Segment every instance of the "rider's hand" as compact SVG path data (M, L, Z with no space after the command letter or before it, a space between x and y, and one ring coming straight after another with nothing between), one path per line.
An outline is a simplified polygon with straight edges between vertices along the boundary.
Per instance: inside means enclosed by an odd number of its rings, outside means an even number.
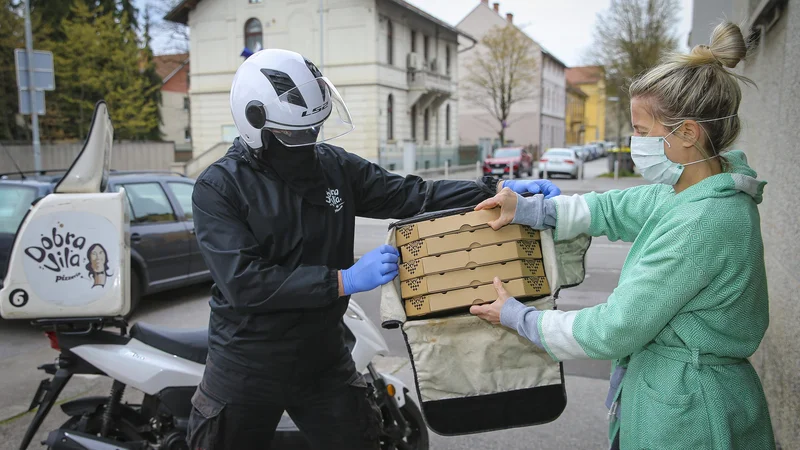
M561 193L560 189L554 184L547 180L505 180L499 185L503 188L509 188L514 192L520 194L530 193L535 194L543 194L546 199L560 195Z
M496 220L487 223L493 230L498 230L504 226L512 222L515 216L518 199L517 198L517 194L509 188L504 188L500 193L493 197L482 202L475 207L476 211L487 209L491 209L500 206L501 210L500 217Z
M355 293L369 291L377 287L392 281L398 274L398 262L399 254L396 248L388 245L383 245L365 254L353 266L348 269L341 271L341 276L344 295L351 295Z

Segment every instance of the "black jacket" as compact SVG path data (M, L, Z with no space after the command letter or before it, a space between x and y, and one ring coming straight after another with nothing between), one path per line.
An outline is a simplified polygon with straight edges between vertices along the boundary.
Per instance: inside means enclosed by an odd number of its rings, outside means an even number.
M388 218L407 218L423 212L473 205L495 194L497 180L490 177L476 181L425 181L415 176L399 176L340 148L324 144L317 144L316 151L323 196L300 192L285 180L280 171L256 161L238 138L226 155L203 172L197 180L192 198L195 229L202 254L215 282L210 302L209 353L214 364L242 372L280 379L312 376L337 365L353 365L344 343L341 320L348 303L347 297L338 297L338 271L353 265L355 217Z

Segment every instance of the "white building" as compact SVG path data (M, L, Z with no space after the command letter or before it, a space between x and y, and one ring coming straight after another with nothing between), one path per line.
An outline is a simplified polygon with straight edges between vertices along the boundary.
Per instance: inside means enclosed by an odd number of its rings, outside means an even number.
M531 39L537 64L537 70L534 89L535 93L534 97L520 102L512 106L511 115L505 133L505 139L517 145L529 146L535 149L545 149L565 146L566 88L565 70L566 65ZM499 127L497 120L484 109L469 101L470 92L462 88L460 92L461 99L459 117L459 138L461 145L475 146L485 139L496 140ZM488 0L483 0L457 25L458 29L480 40L493 28L513 25L513 14L507 13L505 17L500 17L500 3L495 3L490 7ZM462 79L467 76L467 66L475 50L467 50L459 58L460 72ZM470 43L462 41L462 46Z
M401 169L404 144L415 141L417 166L437 165L437 160L457 158L458 138L458 98L457 94L458 60L458 35L463 33L401 0L324 0L322 48L320 40L320 14L318 0L267 1L263 0L183 0L167 15L165 19L189 25L192 66L190 95L192 136L195 160L186 168L191 176L223 154L236 134L229 106L229 91L234 73L243 60L240 54L244 48L283 48L299 52L314 62L339 90L353 116L355 131L333 142L352 152L392 169Z

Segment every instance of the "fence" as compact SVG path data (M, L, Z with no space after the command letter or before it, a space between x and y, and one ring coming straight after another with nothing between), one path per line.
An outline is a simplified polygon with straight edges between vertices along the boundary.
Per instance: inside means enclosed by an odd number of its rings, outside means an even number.
M113 143L111 168L118 170L169 170L174 161L174 142L132 142L122 141ZM68 169L82 148L83 142L70 143L41 144L42 169L53 170ZM14 163L23 171L35 171L32 145L28 144L8 143L1 146L0 151L0 173L15 172L17 169Z
M413 148L407 150L413 152L414 164L413 171L417 171L444 168L446 162L451 167L460 165L460 156L459 149L454 147L417 146L412 144ZM402 171L406 169L404 160L406 148L402 142L395 145L384 145L379 147L378 158L378 164L391 171Z

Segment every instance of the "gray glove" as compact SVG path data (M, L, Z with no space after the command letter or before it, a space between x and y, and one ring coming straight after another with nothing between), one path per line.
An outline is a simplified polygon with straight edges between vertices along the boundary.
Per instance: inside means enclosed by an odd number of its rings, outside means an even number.
M551 199L546 199L541 194L528 197L523 197L517 193L517 204L515 214L512 223L516 224L527 225L534 229L541 230L555 228L556 224L556 207L555 202Z

